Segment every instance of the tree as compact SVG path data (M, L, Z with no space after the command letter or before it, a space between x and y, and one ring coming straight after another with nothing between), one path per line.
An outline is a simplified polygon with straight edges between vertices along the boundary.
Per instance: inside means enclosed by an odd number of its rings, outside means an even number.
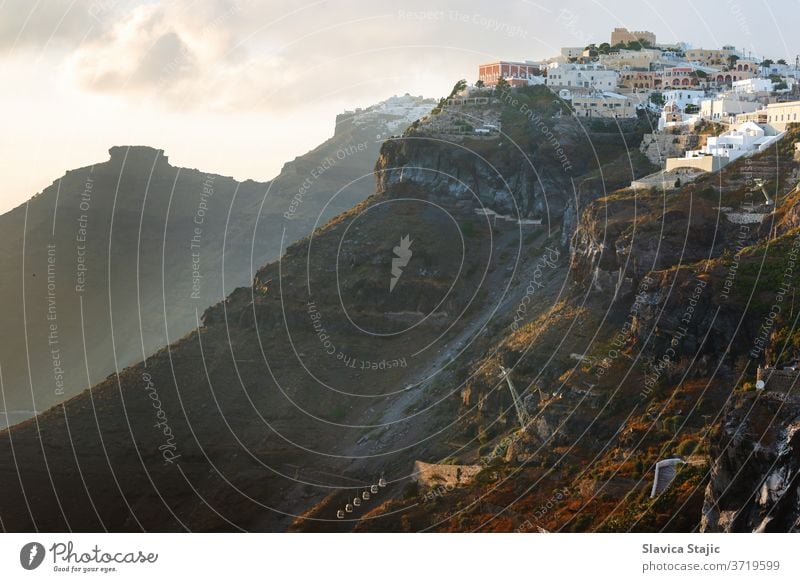
M495 93L502 93L508 90L510 86L508 82L505 78L501 76L498 80L495 89Z
M735 68L736 62L741 58L737 55L733 54L727 57L728 68L731 70Z
M467 81L464 79L460 79L454 86L450 94L451 98L455 96L465 89L466 89L467 85Z
M762 73L764 69L768 69L775 62L770 59L764 59L760 64L761 69L762 67Z
M600 44L598 48L598 52L601 54L606 54L606 55L610 53L612 49L611 45L605 42Z
M480 79L476 81L475 86L475 87L480 89L484 87L485 85L485 84L483 80Z
M663 94L660 92L653 92L650 96L650 101L656 105L661 106L665 105L665 100Z
M787 65L787 63L785 59L779 59L777 62L777 64L782 65Z

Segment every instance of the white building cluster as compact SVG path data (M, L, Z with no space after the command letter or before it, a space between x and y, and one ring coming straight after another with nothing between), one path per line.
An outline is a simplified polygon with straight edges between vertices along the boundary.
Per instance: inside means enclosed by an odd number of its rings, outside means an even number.
M611 42L585 47L563 47L558 55L542 62L524 61L520 62L502 61L480 65L480 84L492 87L504 81L511 86L545 84L557 98L569 104L574 115L580 118L618 119L635 119L643 109L659 115L657 132L674 131L703 122L713 122L727 127L722 134L708 139L706 145L669 161L667 166L714 170L739 157L760 151L777 140L791 123L800 123L800 98L797 81L800 76L798 61L790 65L783 60L773 61L732 46L716 49L694 48L685 43L657 44L654 33L616 28L611 35Z
M408 125L418 119L422 118L430 112L436 104L435 100L407 94L400 96L394 96L368 108L358 108L354 110L347 110L336 117L337 130L350 122L355 127L364 126L374 127L382 133L393 134L399 132Z

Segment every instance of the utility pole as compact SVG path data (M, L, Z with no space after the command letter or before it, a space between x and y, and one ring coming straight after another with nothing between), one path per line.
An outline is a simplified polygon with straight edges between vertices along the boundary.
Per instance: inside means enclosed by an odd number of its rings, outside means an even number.
M760 189L765 199L766 205L771 206L775 204L774 202L767 193L765 187L765 180L761 179L754 179L755 187Z
M505 379L512 396L513 402L515 407L519 422L523 431L525 430L530 422L530 418L524 407L523 403L514 386L510 378L510 370L500 365L501 372L498 376Z

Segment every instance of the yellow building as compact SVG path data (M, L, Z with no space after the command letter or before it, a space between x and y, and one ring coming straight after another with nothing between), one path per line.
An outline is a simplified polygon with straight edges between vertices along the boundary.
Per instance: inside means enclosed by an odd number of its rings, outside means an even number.
M752 60L744 59L738 59L735 63L731 70L731 71L744 72L749 72L754 75L759 73L761 70L760 63Z
M779 132L785 131L787 127L790 123L800 123L800 101L791 101L793 102L775 103L767 105L767 123Z
M734 53L730 50L726 49L689 49L685 51L686 60L690 62L696 62L704 65L713 66L727 66L729 57Z
M656 50L644 49L640 51L628 50L623 49L600 56L600 63L610 69L642 69L646 71L650 69L651 64L658 60L660 56L660 51Z
M610 44L613 46L622 43L626 44L635 41L643 40L652 45L656 45L656 37L654 33L647 31L630 31L626 28L621 28L617 27L612 31Z
M575 96L571 99L575 117L581 117L615 119L634 118L637 116L636 107L632 100L625 96L617 93L606 92Z

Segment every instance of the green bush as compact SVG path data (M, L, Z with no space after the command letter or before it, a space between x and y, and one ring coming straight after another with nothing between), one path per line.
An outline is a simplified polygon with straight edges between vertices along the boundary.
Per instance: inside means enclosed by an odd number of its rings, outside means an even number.
M403 489L403 496L405 499L409 499L413 498L418 497L419 493L419 484L415 481L411 481L407 483Z
M593 520L593 516L583 513L576 516L573 520L569 528L569 531L574 533L581 532L585 532L591 524Z
M694 453L697 447L697 441L693 439L685 439L679 444L677 448L677 452L679 456L686 457Z

